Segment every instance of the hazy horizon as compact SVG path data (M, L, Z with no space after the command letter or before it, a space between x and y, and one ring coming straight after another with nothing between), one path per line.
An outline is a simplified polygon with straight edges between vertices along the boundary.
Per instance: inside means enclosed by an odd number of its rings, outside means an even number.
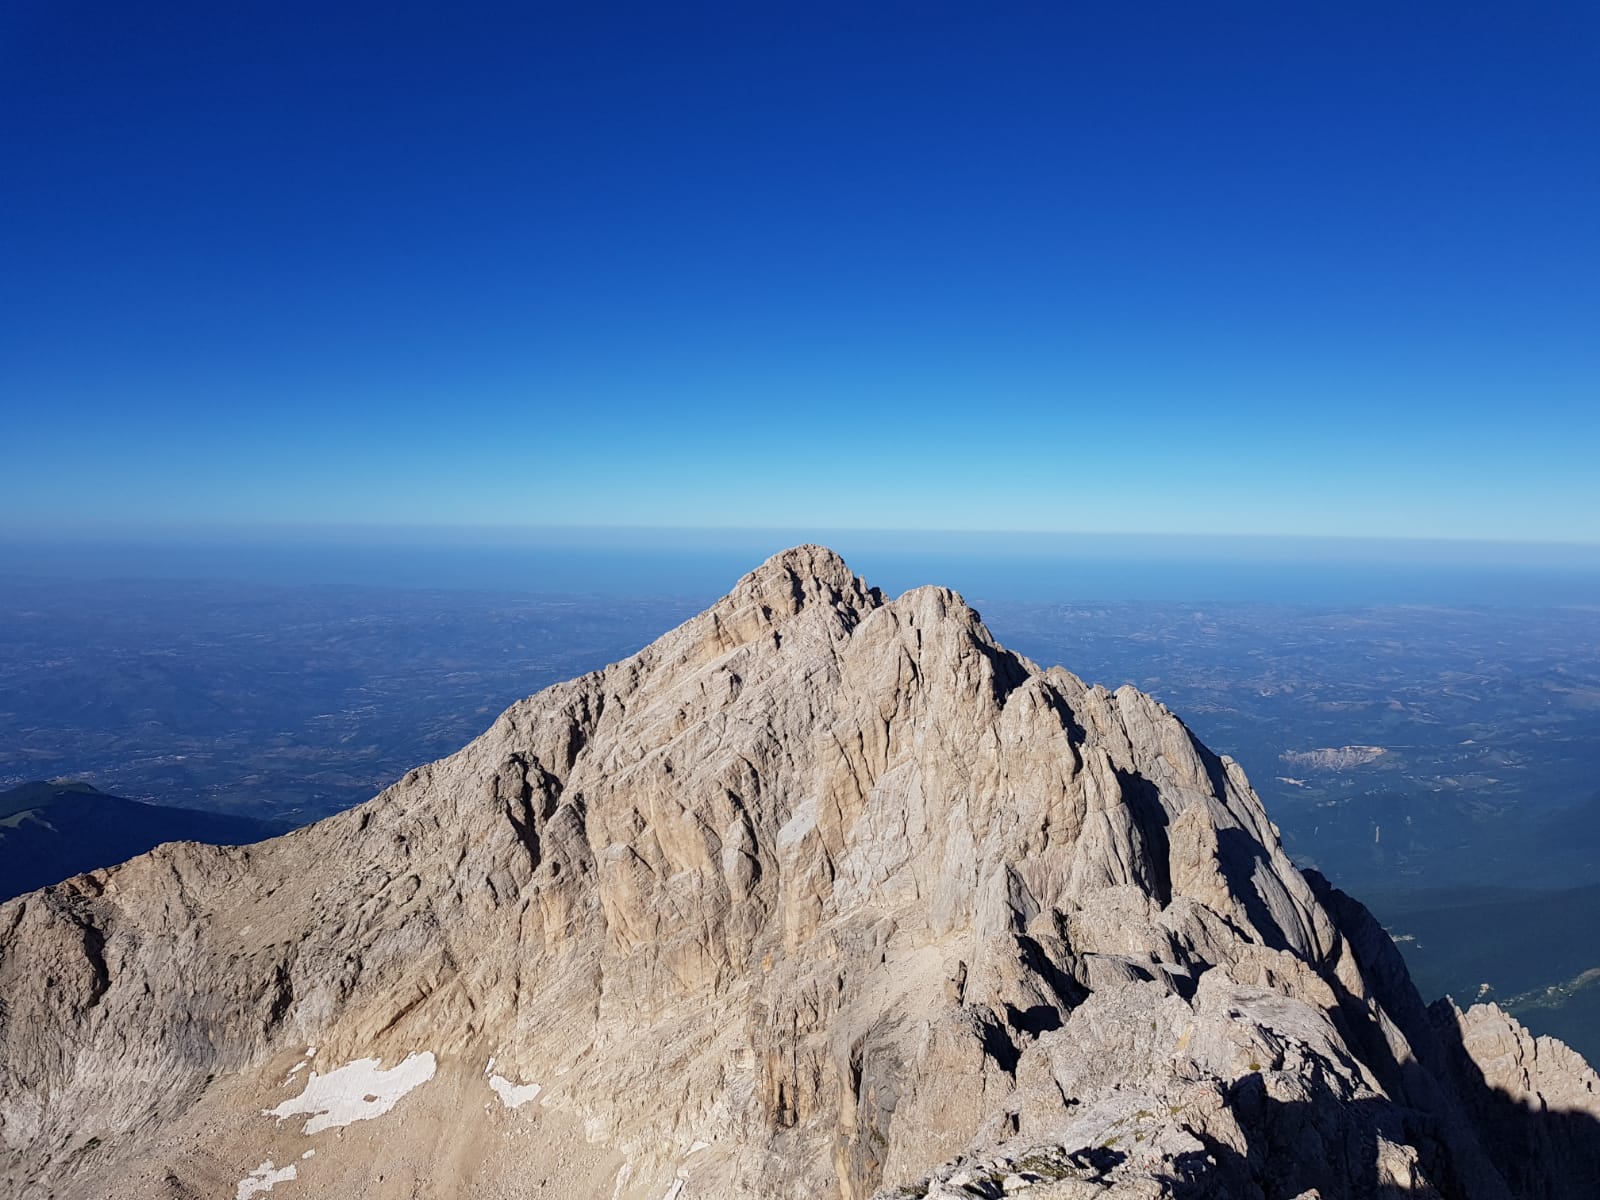
M1600 604L1600 545L1390 539L990 533L955 531L582 528L259 528L232 531L214 528L120 537L0 535L0 576L80 579L206 579L248 582L577 594L715 596L773 553L800 542L820 542L839 552L859 575L892 593L923 584L945 585L975 598L1044 601L1260 601L1311 604Z

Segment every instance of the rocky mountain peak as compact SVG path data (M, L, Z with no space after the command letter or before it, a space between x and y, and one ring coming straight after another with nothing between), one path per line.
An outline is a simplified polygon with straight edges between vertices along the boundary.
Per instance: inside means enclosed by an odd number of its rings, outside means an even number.
M849 592L863 594L870 590L852 571L841 556L827 547L815 544L800 544L778 552L740 580L732 589L731 596L738 596L750 588L765 586L775 577L806 590L827 588L839 593Z
M838 555L822 546L800 545L775 555L738 581L730 592L700 617L688 623L687 629L709 624L710 652L722 652L757 639L765 639L796 617L819 618L840 636L848 634L868 613L885 603L881 594L854 575Z
M1004 650L957 594L929 586L887 600L823 547L800 546L769 559L713 606L627 660L521 700L458 754L416 770L360 808L253 848L169 847L0 907L0 1139L12 1194L39 1197L245 1195L501 1196L547 1185L560 1194L646 1198L1021 1194L1027 1197L1579 1196L1594 1162L1592 1078L1566 1048L1525 1048L1505 1015L1423 1008L1392 945L1361 907L1291 864L1241 768L1205 749L1165 706L1129 687L1112 693ZM1571 1110L1560 1124L1527 1115L1548 1096ZM1498 1059L1537 1053L1538 1070L1514 1075Z

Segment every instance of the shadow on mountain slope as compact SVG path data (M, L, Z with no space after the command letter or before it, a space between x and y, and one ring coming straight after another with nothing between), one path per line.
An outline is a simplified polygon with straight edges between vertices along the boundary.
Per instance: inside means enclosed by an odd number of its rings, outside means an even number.
M236 845L254 843L290 831L291 823L136 802L107 794L85 783L69 781L39 782L0 792L0 902L60 882L80 873L121 863L166 842L191 840L212 844Z
M1419 1147L1427 1174L1445 1196L1505 1196L1517 1200L1591 1200L1600 1190L1600 1122L1588 1113L1551 1108L1537 1092L1537 1080L1529 1081L1529 1099L1520 1098L1489 1082L1464 1041L1460 1014L1447 1001L1427 1007L1412 982L1398 948L1366 908L1312 870L1304 875L1352 947L1374 995L1355 997L1333 978L1341 1010L1334 1016L1341 1033L1404 1113L1404 1139ZM1376 999L1417 1057L1399 1060L1370 1018L1370 1000ZM1377 1160L1363 1154L1349 1161L1363 1164ZM1387 1194L1356 1189L1350 1197ZM1503 1179L1504 1192L1493 1186Z
M1585 1112L1534 1106L1489 1083L1460 1040L1460 1027L1452 1021L1437 1026L1449 1058L1456 1090L1492 1160L1515 1200L1592 1200L1600 1191L1600 1121Z
M1178 1156L1168 1181L1178 1200L1259 1197L1263 1200L1294 1200L1309 1195L1324 1200L1552 1200L1593 1200L1597 1181L1595 1154L1600 1144L1600 1121L1582 1113L1530 1110L1498 1090L1484 1086L1485 1121L1479 1133L1492 1139L1493 1173L1457 1156L1448 1125L1432 1115L1374 1100L1343 1104L1335 1112L1319 1103L1281 1101L1269 1096L1261 1075L1241 1079L1231 1090L1227 1100L1248 1140L1244 1153L1220 1142L1208 1141L1206 1155Z

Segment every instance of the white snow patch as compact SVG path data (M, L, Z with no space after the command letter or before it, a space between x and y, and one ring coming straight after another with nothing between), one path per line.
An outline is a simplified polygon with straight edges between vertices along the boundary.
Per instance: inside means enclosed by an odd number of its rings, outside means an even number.
M262 1113L283 1120L299 1113L311 1116L303 1132L309 1134L374 1118L389 1112L404 1095L434 1077L437 1062L432 1052L410 1054L403 1062L386 1071L381 1069L377 1058L358 1059L323 1076L312 1070L301 1095Z
M710 1143L703 1140L696 1139L691 1145L687 1152L690 1155L694 1154L709 1147Z
M500 1099L504 1107L515 1109L536 1098L542 1090L542 1085L535 1083L519 1085L512 1080L495 1073L496 1056L491 1056L487 1062L485 1073L492 1089Z
M302 1160L306 1160L312 1158L315 1153L315 1149L307 1149L301 1156Z
M270 1192L277 1183L293 1180L297 1177L297 1168L292 1164L276 1170L272 1161L268 1159L237 1184L236 1200L247 1200L258 1193Z
M496 1074L489 1077L489 1084L499 1097L504 1107L515 1109L536 1098L542 1090L542 1086L537 1083L518 1085L506 1078Z
M675 1200L683 1190L685 1181L677 1178L662 1197L662 1200Z

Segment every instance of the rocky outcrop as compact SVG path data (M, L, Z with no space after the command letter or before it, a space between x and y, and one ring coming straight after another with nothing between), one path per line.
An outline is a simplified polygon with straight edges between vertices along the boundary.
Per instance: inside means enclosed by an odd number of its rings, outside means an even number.
M958 595L929 587L887 601L827 550L803 546L768 561L713 607L633 657L515 704L477 741L345 814L253 848L175 845L0 906L0 1133L8 1194L45 1197L253 1195L484 1196L552 1194L646 1198L931 1195L1314 1197L1579 1195L1564 1161L1512 1162L1531 1147L1566 1148L1600 1113L1581 1060L1504 1022L1425 1011L1387 939L1358 905L1293 867L1238 765L1209 753L1165 707L1128 687L1112 693L1005 651ZM1493 1104L1536 1095L1566 1107L1572 1127L1503 1139Z

